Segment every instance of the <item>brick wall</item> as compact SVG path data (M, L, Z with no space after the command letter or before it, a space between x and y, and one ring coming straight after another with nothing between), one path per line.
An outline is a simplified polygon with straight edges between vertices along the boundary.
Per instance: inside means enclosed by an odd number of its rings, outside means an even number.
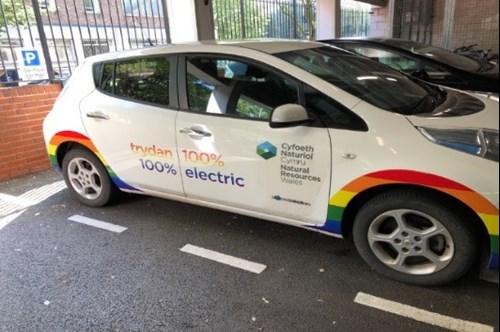
M50 85L35 85L11 88L0 88L0 181L2 181L23 175L29 174L50 168L50 164L45 147L42 134L42 123L45 116L51 108L61 89L60 85L52 84Z

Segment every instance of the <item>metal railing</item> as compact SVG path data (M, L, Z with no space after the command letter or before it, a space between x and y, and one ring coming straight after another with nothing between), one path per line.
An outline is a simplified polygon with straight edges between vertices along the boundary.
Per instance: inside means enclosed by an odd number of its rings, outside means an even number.
M16 50L22 48L35 48L40 49L45 58L49 81L63 80L70 76L75 67L86 57L97 54L160 44L167 44L171 41L165 0L0 0L0 86L13 86L34 82L20 81L18 65L19 61ZM212 0L216 39L275 38L306 39L314 40L316 36L316 24L317 4L316 0ZM352 0L341 0L342 36L363 36L368 34L369 24L369 15L367 10L357 8Z
M19 61L16 48L39 48L45 57L49 80L63 80L71 75L74 68L88 56L114 51L137 48L153 45L170 43L170 39L167 10L164 6L165 1L159 0L0 0L0 86L14 86L30 82L20 82L18 73Z
M216 38L221 40L234 39L261 38L280 38L303 39L314 39L316 34L316 0L213 0L213 7Z
M314 40L316 36L316 22L317 0L213 0L213 7L216 38L222 40L256 38L281 38ZM370 6L351 0L341 0L341 32L343 37L352 36L367 36L370 28Z

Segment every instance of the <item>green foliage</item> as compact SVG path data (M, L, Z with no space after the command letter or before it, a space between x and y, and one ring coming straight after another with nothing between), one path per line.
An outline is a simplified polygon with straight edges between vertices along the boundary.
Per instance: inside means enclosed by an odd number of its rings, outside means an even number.
M288 38L309 39L314 40L316 31L316 10L317 0L215 0L213 3L214 15L214 19L216 27L216 37L220 40L250 38L264 38L268 37L277 38Z
M268 21L268 17L255 0L220 0L213 2L214 21L218 23L216 26L216 37L220 40L250 38L256 38L265 37L266 28Z
M24 0L0 0L0 32L5 31L6 27L10 25L18 25L26 28L29 24L35 23L35 19L32 7L28 4L24 5Z

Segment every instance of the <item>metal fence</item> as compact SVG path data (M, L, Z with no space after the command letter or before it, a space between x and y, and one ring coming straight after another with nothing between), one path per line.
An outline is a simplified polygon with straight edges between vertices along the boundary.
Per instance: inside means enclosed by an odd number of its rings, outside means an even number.
M355 1L349 0L341 0L341 37L363 37L369 35L370 25L370 14L371 6L366 4Z
M215 32L216 38L221 40L255 38L281 38L304 39L314 39L316 32L316 0L214 0L213 5Z
M255 38L281 38L314 40L316 36L316 20L317 4L316 0L213 0L215 31L216 38L221 40ZM343 37L354 36L367 36L370 28L370 6L353 0L341 0L341 33Z
M21 82L18 73L19 60L16 49L29 48L40 49L45 59L49 80L55 80L68 78L76 66L89 56L107 52L138 48L145 46L170 43L167 9L162 0L0 0L0 86L14 86L31 82Z
M431 44L433 33L433 19L435 4L435 0L404 0L395 2L394 13L393 37L417 41L424 43Z
M106 52L137 48L145 46L170 43L170 37L166 1L162 0L0 0L0 87L32 83L20 78L18 49L29 48L39 48L45 59L49 80L63 80L70 76L76 66L89 56ZM317 0L212 0L214 19L216 39L272 38L316 39ZM352 6L353 0L342 0L342 36L363 36L368 34L369 26L369 11Z

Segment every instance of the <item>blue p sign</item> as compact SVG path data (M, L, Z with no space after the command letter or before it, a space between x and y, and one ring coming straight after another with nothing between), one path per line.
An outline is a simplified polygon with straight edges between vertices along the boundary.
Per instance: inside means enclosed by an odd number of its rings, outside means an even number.
M40 66L40 58L37 50L31 50L27 51L23 50L22 53L23 61L25 66L29 67L30 66Z

